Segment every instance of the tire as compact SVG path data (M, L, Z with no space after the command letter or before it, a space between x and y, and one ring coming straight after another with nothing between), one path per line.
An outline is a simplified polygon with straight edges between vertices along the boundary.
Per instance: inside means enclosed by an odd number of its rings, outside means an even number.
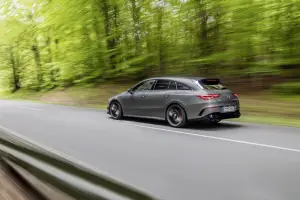
M180 105L176 104L173 104L169 106L166 112L166 120L171 127L180 128L184 127L187 123L187 118L185 110Z
M123 113L122 108L119 102L115 101L111 102L111 103L109 107L110 114L113 119L118 120L122 119L123 117Z
M210 122L210 124L214 125L218 125L221 121L214 121Z

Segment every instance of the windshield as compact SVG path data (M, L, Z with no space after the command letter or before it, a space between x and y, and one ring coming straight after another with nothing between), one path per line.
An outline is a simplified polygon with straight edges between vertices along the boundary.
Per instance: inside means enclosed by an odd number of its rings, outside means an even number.
M224 90L228 88L226 87L221 83L219 79L204 79L202 80L197 81L199 82L199 84L204 88L202 89L213 90Z

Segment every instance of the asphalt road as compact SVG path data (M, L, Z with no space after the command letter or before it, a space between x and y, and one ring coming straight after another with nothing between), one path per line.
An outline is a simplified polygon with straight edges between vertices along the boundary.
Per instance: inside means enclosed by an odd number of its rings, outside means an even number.
M173 129L160 122L128 119L124 121L116 121L112 119L102 110L50 105L13 101L0 101L0 125L39 143L61 152L86 163L125 182L127 182L163 199L172 200L300 200L300 129L294 128L238 123L222 123L216 127L196 124L184 129Z

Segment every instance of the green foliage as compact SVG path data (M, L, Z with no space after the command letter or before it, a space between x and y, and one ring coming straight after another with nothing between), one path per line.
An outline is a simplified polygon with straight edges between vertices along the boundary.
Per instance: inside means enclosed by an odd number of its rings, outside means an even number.
M272 89L275 92L273 93L280 94L285 94L296 95L300 95L300 82L285 82L287 83L278 84L274 85Z
M0 4L0 27L3 33L0 37L0 63L1 85L14 91L20 88L39 90L47 90L59 87L67 87L77 84L81 85L112 80L132 81L149 76L168 74L228 76L252 76L274 74L272 75L300 77L300 2L287 0L278 1L274 0L136 0L95 0L91 1L77 0L3 0Z

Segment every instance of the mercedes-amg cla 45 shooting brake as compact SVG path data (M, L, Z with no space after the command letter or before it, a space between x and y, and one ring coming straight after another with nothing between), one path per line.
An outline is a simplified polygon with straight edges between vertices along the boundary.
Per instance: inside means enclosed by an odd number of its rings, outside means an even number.
M158 78L151 78L140 82L128 90L109 99L107 111L113 119L121 119L126 116L130 117L147 118L167 121L170 126L179 128L185 126L187 122L196 120L203 121L208 121L213 123L217 123L224 119L235 118L240 118L240 109L238 96L223 85L219 79L172 77L160 77Z

